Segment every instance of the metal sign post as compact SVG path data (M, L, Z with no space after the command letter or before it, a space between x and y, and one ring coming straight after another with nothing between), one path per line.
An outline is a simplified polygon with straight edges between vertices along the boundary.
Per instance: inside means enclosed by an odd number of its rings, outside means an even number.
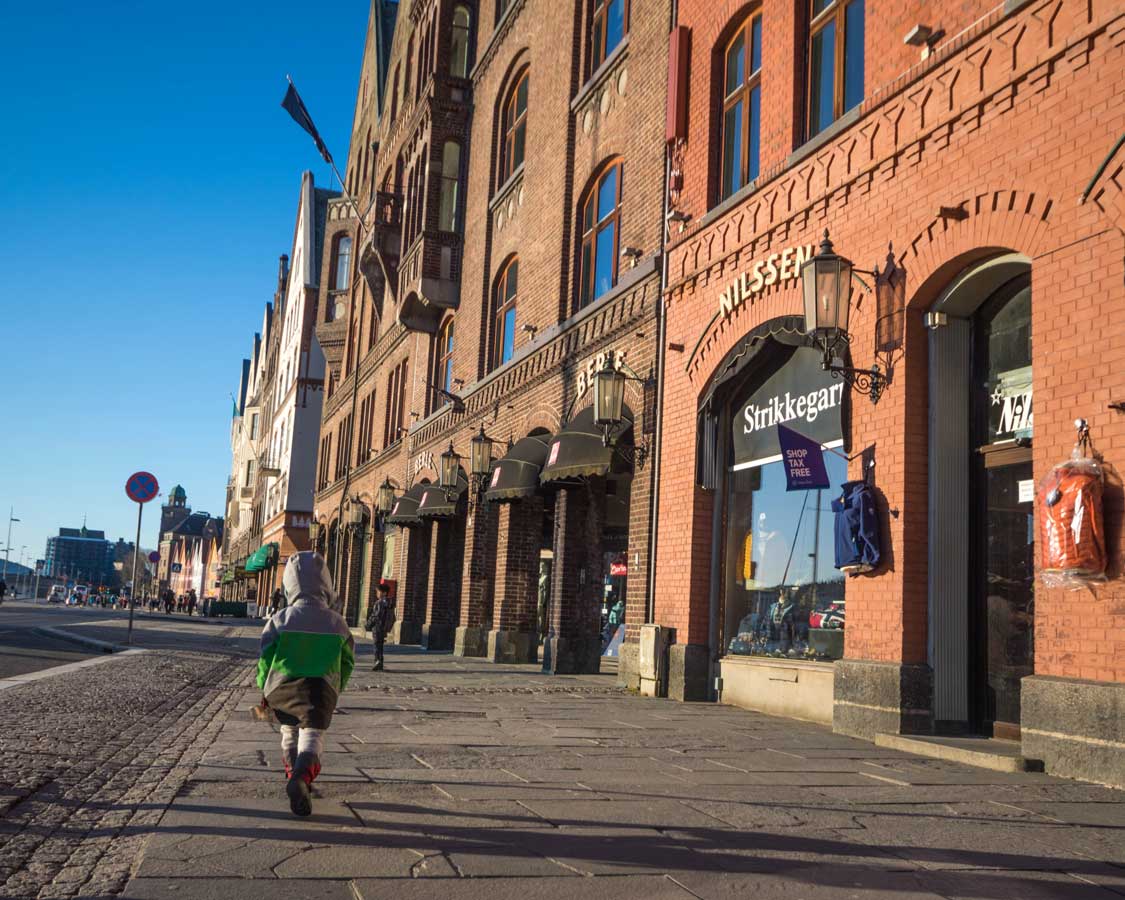
M132 566L132 579L130 587L129 608L129 619L126 643L131 645L136 594L138 553L140 553L140 542L143 505L156 497L159 489L157 479L150 472L135 472L126 482L126 495L138 504L138 519Z

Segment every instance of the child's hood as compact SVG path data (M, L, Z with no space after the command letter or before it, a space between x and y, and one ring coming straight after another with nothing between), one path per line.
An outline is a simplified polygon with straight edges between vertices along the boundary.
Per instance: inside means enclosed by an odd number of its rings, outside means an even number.
M288 604L293 605L299 601L334 608L337 602L337 598L327 566L323 557L312 551L302 551L291 556L285 566L283 577L283 588Z

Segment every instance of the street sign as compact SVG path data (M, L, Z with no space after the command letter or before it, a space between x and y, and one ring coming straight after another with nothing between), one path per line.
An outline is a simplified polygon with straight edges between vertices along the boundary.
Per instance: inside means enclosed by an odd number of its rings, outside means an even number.
M170 569L172 573L180 573L182 570L182 564L178 563L171 563Z
M148 558L149 562L155 564L159 562L160 558L160 554L158 551L154 551L149 554Z
M143 471L139 471L130 476L126 484L126 493L131 500L140 504L147 503L156 497L159 489L158 481L153 474Z

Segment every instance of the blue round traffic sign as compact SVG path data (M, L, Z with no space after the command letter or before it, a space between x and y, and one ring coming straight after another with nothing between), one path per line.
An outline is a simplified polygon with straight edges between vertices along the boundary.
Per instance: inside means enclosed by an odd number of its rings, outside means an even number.
M159 488L158 482L155 476L147 472L141 471L133 474L127 481L125 489L129 498L136 502L141 504L149 502L157 496Z

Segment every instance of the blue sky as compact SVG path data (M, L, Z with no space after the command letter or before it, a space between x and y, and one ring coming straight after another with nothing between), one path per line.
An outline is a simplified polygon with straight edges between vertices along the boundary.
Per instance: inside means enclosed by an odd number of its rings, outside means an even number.
M0 545L5 541L9 506L16 508L12 559L27 544L29 557L42 557L47 535L82 522L131 541L136 527L136 508L123 493L130 472L145 468L157 475L163 492L181 482L194 509L222 514L229 464L230 394L275 286L278 256L290 250L301 172L311 168L319 186L328 186L329 170L308 138L279 106L290 73L343 172L366 28L367 0L167 3L65 0L51 4L3 4L0 13L0 84L6 85L0 123L0 354L5 416L0 448ZM146 507L142 545L155 546L158 511L154 502Z

